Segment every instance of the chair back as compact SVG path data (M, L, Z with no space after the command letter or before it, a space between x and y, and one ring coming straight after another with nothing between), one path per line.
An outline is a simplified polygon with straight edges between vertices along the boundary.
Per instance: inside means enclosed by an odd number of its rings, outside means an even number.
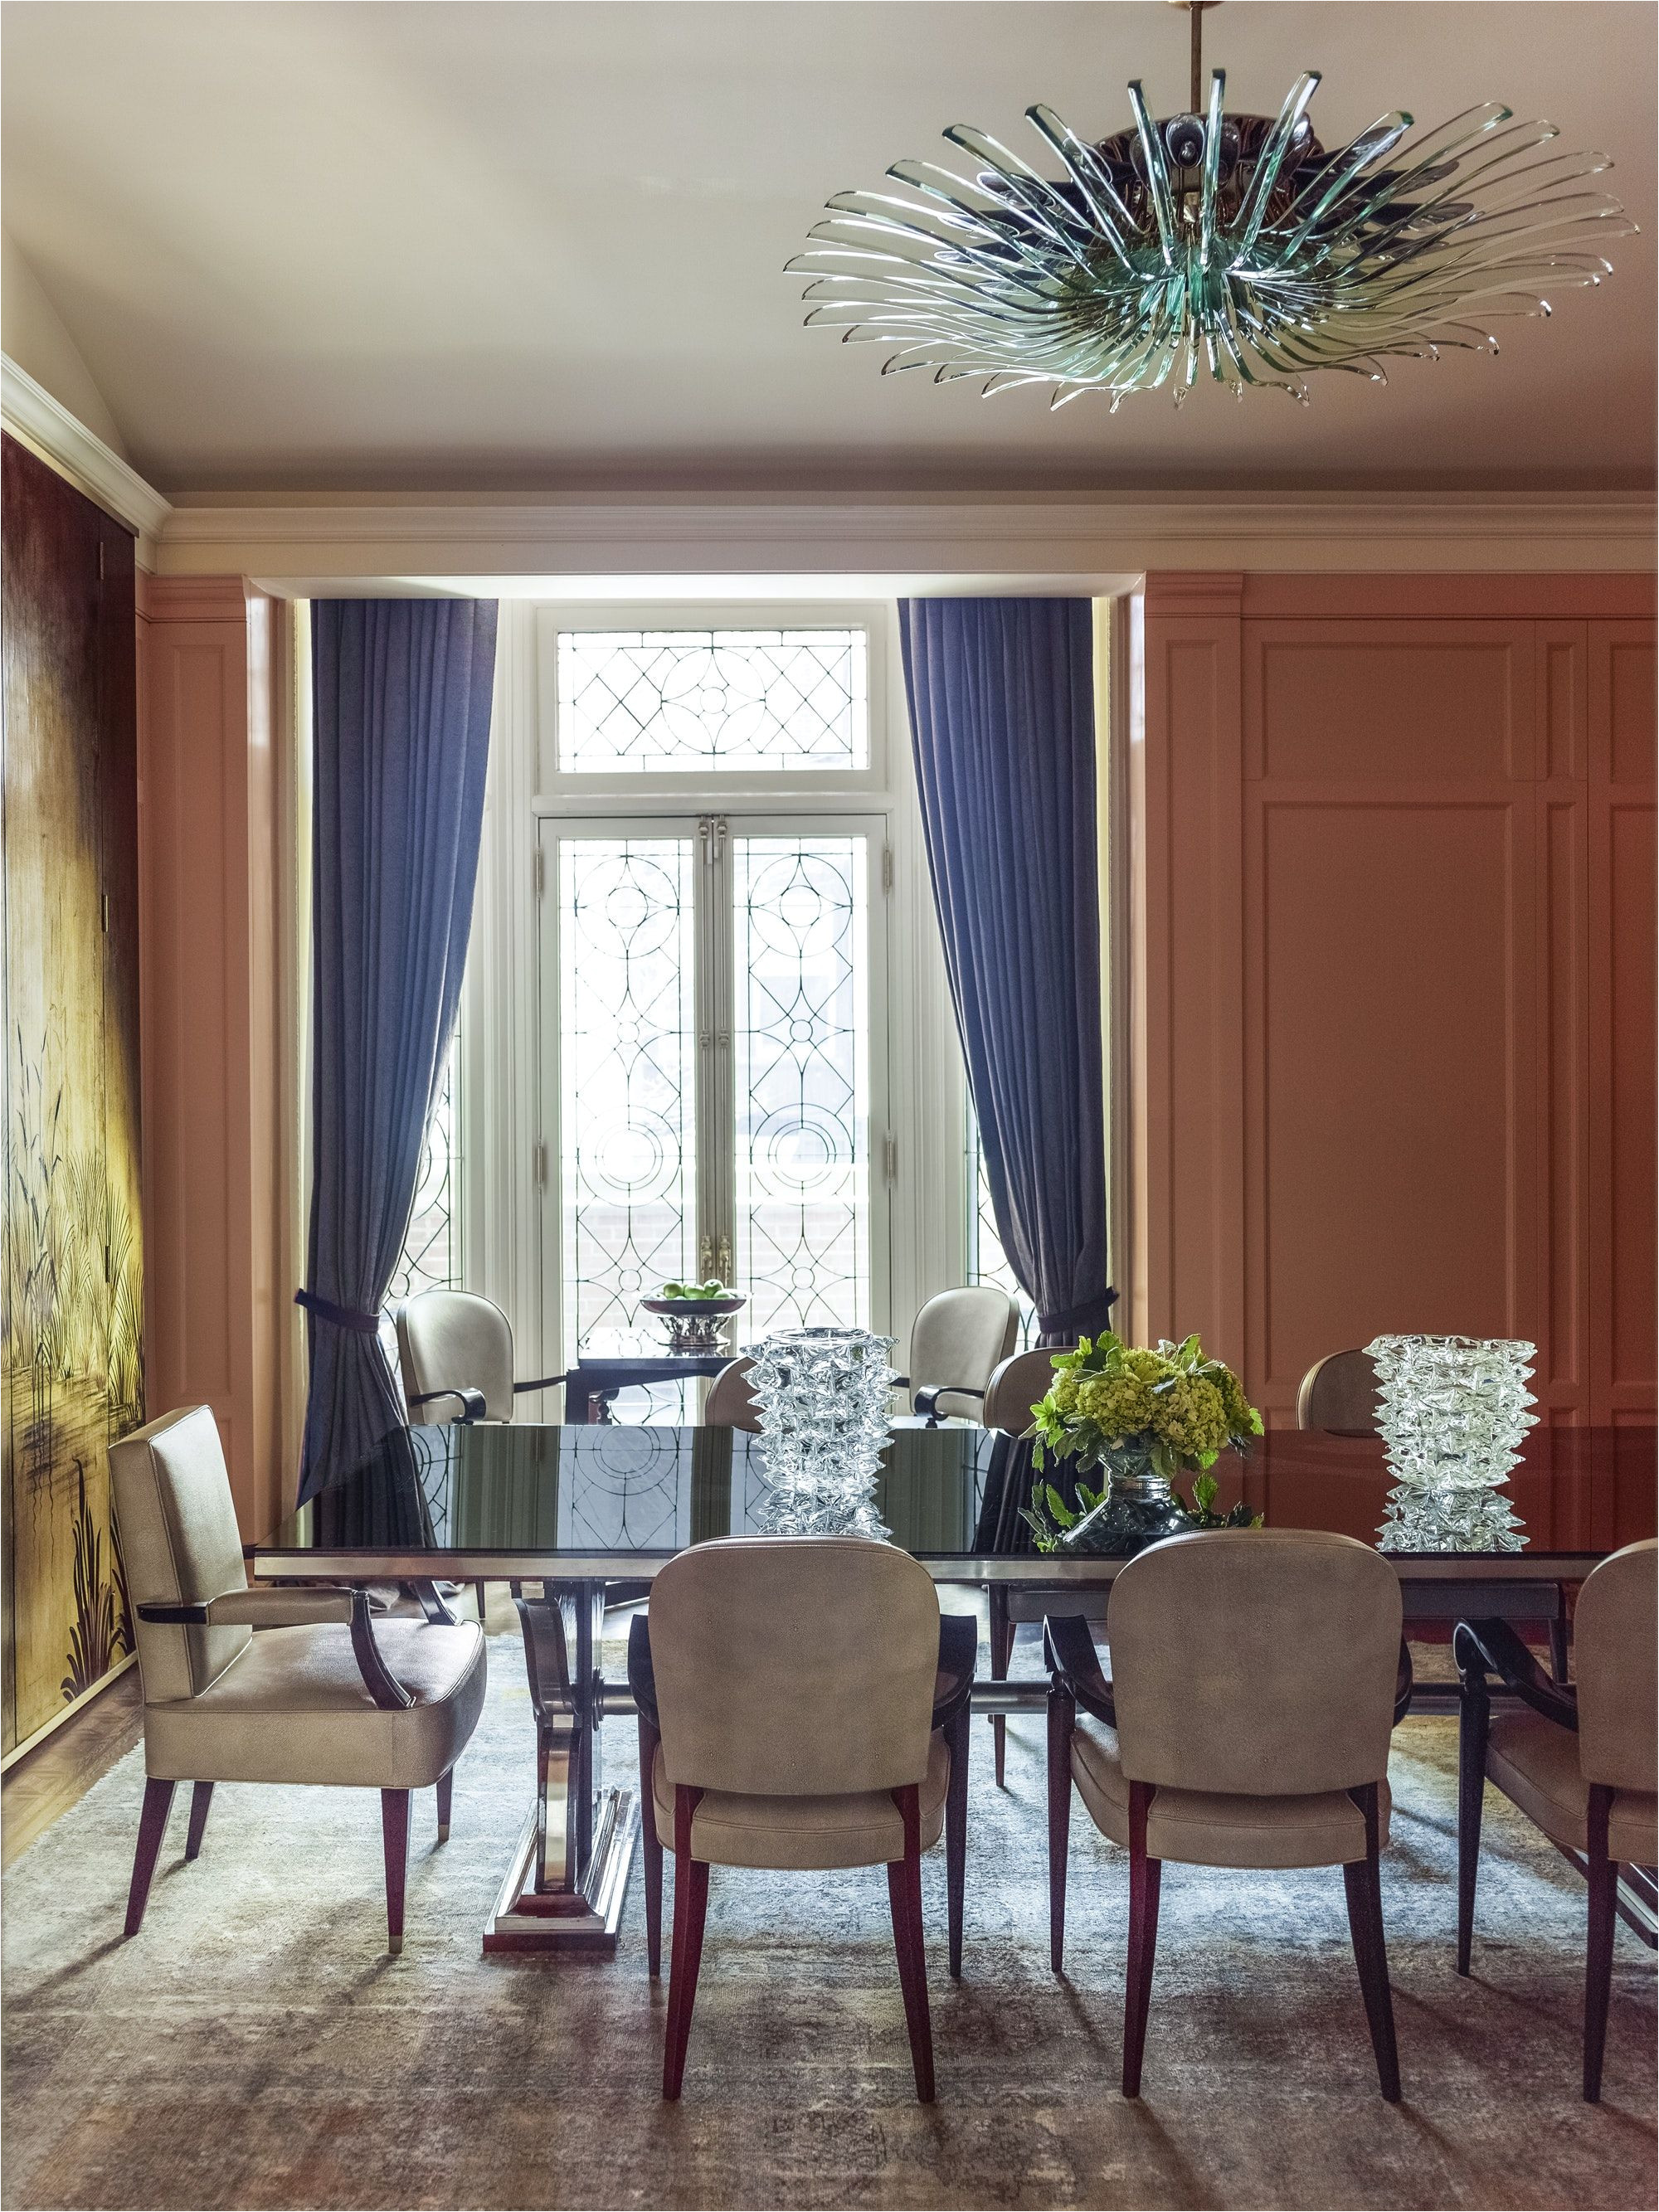
M658 1573L649 1597L649 1631L665 1766L671 1784L753 1795L825 1796L899 1788L922 1781L927 1769L939 1634L938 1596L928 1572L904 1552L860 1537L742 1537L700 1543L672 1558Z
M1601 1563L1584 1582L1573 1613L1573 1638L1577 1692L1579 1759L1585 1783L1651 1794L1659 1789L1659 1757L1656 1751L1659 1674L1659 1542L1650 1539L1625 1547Z
M1033 1407L1046 1395L1054 1381L1053 1362L1056 1355L1076 1348L1064 1346L1024 1351L1003 1360L994 1370L988 1383L983 1413L984 1425L1016 1436L1023 1435L1031 1425Z
M186 1699L204 1691L243 1650L252 1634L245 1626L204 1628L149 1625L136 1616L140 1604L198 1604L247 1587L241 1540L217 1425L210 1408L202 1405L167 1414L134 1431L110 1449L110 1465L116 1526L134 1622L143 1692L147 1705Z
M726 1365L713 1380L703 1409L703 1425L708 1427L724 1427L759 1433L762 1411L750 1389L747 1379L755 1363L751 1358L743 1356Z
M396 1317L401 1378L411 1423L438 1425L455 1419L460 1410L458 1401L443 1397L427 1406L412 1402L423 1394L465 1387L483 1395L488 1419L511 1421L514 1411L514 1349L511 1326L505 1314L489 1300L465 1291L434 1288L405 1301Z
M1374 1364L1367 1352L1351 1348L1326 1356L1310 1368L1299 1386L1297 1406L1297 1427L1358 1435L1376 1435L1377 1386Z
M916 1316L911 1334L908 1371L911 1390L952 1387L983 1392L994 1368L1012 1352L1020 1326L1018 1303L1006 1292L988 1285L944 1291L926 1302ZM952 1400L947 1395L938 1401L938 1413L981 1418L981 1405L976 1396Z
M1199 1791L1255 1796L1310 1795L1377 1783L1387 1774L1403 1610L1395 1570L1374 1548L1347 1537L1318 1531L1253 1529L1195 1533L1169 1539L1132 1558L1112 1584L1106 1622L1123 1772L1133 1781Z

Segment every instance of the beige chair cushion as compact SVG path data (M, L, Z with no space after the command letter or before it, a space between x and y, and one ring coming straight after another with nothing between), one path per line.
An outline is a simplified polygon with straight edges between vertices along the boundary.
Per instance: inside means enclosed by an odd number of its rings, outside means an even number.
M1601 1563L1586 1580L1574 1609L1573 1631L1578 1717L1577 1754L1586 1781L1652 1796L1659 1786L1659 1543L1650 1540L1625 1547Z
M1364 1816L1345 1790L1297 1796L1256 1796L1158 1788L1148 1809L1147 1848L1151 1858L1230 1868L1286 1869L1336 1864L1364 1858L1366 1849ZM1129 1782L1123 1773L1116 1733L1089 1716L1079 1715L1073 1739L1072 1766L1079 1795L1101 1833L1126 1849L1129 1846ZM1386 1780L1379 1789L1379 1846L1389 1840L1389 1795Z
M769 1537L727 1538L692 1546L669 1560L657 1575L650 1596L650 1637L661 1738L671 1782L748 1796L844 1796L919 1784L927 1771L940 1633L937 1591L925 1568L902 1550L861 1538Z
M1368 1436L1376 1434L1378 1387L1374 1364L1367 1352L1356 1349L1336 1352L1325 1357L1309 1370L1299 1386L1297 1406L1297 1428Z
M1113 1583L1107 1612L1117 1724L1125 1769L1133 1780L1205 1794L1305 1796L1379 1783L1388 1773L1403 1605L1395 1568L1370 1546L1334 1533L1262 1528L1182 1534L1154 1545L1127 1561Z
M406 1401L428 1392L465 1387L483 1394L488 1419L511 1422L514 1412L513 1335L507 1316L490 1301L470 1292L432 1289L406 1301L397 1316L396 1326L401 1377ZM444 1398L425 1406L409 1405L410 1419L419 1425L454 1421L460 1409L455 1400Z
M753 1358L743 1357L730 1363L714 1377L703 1408L703 1424L709 1428L726 1427L758 1434L761 1427L761 1408L750 1387L748 1377L755 1364Z
M982 1417L985 1426L1016 1436L1023 1436L1031 1426L1033 1408L1047 1395L1054 1382L1054 1359L1059 1353L1077 1348L1072 1345L1021 1352L1004 1359L994 1370L988 1384Z
M218 1429L210 1408L203 1406L170 1413L137 1430L111 1449L110 1465L117 1530L135 1622L143 1686L147 1702L182 1698L205 1689L248 1645L251 1632L246 1625L207 1628L159 1626L137 1619L137 1607L144 1604L199 1604L246 1587L241 1542Z
M1579 1740L1573 1731L1529 1711L1495 1712L1491 1721L1486 1763L1487 1776L1552 1841L1568 1848L1583 1850L1586 1844L1588 1786L1580 1765ZM1659 1801L1654 1794L1620 1790L1614 1795L1609 1820L1610 1856L1621 1862L1652 1866L1659 1857Z
M375 1707L358 1668L349 1627L297 1626L262 1630L209 1688L194 1697L148 1706L145 1716L146 1771L160 1778L410 1789L429 1786L452 1766L477 1725L487 1685L484 1638L474 1623L447 1626L380 1617L374 1638L389 1671L417 1700L405 1711Z
M993 1370L1011 1353L1018 1328L1018 1306L1007 1293L988 1285L944 1291L925 1303L913 1323L908 1367L913 1406L916 1389L955 1384L969 1390L985 1391ZM939 1416L964 1416L976 1421L982 1418L982 1400L947 1391L936 1402Z
M902 1819L889 1792L873 1791L824 1796L757 1796L712 1791L704 1794L692 1818L692 1857L711 1864L771 1869L823 1869L884 1863L902 1857L904 1842ZM921 1846L924 1850L937 1843L942 1832L950 1774L950 1753L942 1732L932 1736L927 1774L920 1788ZM665 1848L672 1850L675 1842L674 1794L659 1746L653 1774L657 1832Z

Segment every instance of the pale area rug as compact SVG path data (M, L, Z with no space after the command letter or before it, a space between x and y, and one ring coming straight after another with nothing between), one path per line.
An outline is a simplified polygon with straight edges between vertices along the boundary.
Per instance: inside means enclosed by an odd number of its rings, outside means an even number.
M532 1721L516 1629L491 1637L491 1692L477 1739L458 1770L453 1841L436 1847L431 1795L417 1801L404 1955L385 1955L378 1800L373 1793L220 1787L199 1862L185 1866L181 1789L141 1936L118 1940L142 1787L141 1753L124 1759L23 1856L4 1885L4 2204L13 2207L1650 2206L1654 2202L1655 1979L1651 1955L1620 1929L1603 2106L1578 2098L1584 1894L1578 1875L1490 1792L1474 1979L1453 1974L1455 1723L1419 1719L1395 1735L1395 1826L1382 1876L1406 2103L1380 2100L1347 1937L1340 1875L1167 1869L1142 2101L1118 2094L1127 1864L1074 1808L1067 1979L1048 1969L1042 1719L1011 1723L1007 1791L992 1784L989 1728L975 1723L963 1980L945 1976L943 1853L926 1865L939 2103L915 2105L880 1871L809 1877L715 1873L684 2103L666 2107L658 2094L666 1987L647 1979L638 1878L616 1959L483 1960L477 1939L521 1820L532 1767ZM610 1723L605 1753L623 1778L634 1766L632 1723Z

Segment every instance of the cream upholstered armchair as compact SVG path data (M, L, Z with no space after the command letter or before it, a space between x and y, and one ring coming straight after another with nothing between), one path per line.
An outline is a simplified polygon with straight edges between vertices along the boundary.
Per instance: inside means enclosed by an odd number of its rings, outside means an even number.
M731 1362L713 1379L703 1408L702 1419L705 1427L726 1427L753 1433L760 1432L761 1411L747 1380L755 1363L750 1357L741 1357Z
M410 1791L436 1785L440 1840L447 1837L453 1767L478 1722L487 1680L484 1638L474 1624L372 1617L366 1590L249 1587L218 1430L210 1408L198 1406L149 1423L111 1449L116 1521L135 1624L144 1704L146 1786L125 1926L127 1937L137 1933L178 1782L193 1783L185 1858L198 1856L215 1784L221 1781L368 1787L380 1791L390 1950L401 1950Z
M1003 1358L989 1377L984 1403L983 1425L1012 1438L1022 1438L1032 1425L1033 1409L1053 1384L1054 1357L1077 1347L1065 1345L1024 1351ZM1018 1625L1042 1620L1052 1601L1023 1592L1014 1584L994 1582L987 1587L992 1680L1006 1680L1012 1657ZM993 1733L995 1782L1000 1788L1005 1784L1006 1717L999 1713L988 1717ZM1079 1594L1075 1608L1081 1617L1104 1620L1105 1594L1091 1591ZM1015 1510L1029 1503L1029 1488L1008 1503ZM1022 1472L1023 1485L1030 1479Z
M490 1301L472 1292L434 1288L405 1301L395 1316L400 1375L410 1416L417 1425L475 1420L512 1421L516 1396L560 1386L565 1377L556 1375L520 1382L514 1380L513 1329L505 1313Z
M1301 1430L1316 1429L1351 1435L1376 1434L1377 1385L1374 1364L1368 1352L1358 1349L1346 1349L1324 1356L1308 1370L1297 1389L1297 1425Z
M1012 1352L1019 1327L1018 1303L1004 1291L986 1285L947 1290L927 1300L917 1313L911 1332L908 1374L900 1382L908 1391L913 1411L932 1422L955 1415L980 1420L991 1371Z
M1130 1916L1122 2068L1123 2094L1139 2095L1164 1860L1241 1869L1343 1867L1351 1934L1383 2098L1397 2102L1400 2087L1377 1869L1390 1818L1387 1771L1391 1729L1411 1697L1398 1577L1371 1547L1326 1532L1257 1529L1185 1534L1159 1542L1127 1561L1111 1586L1107 1626L1114 1676L1105 1681L1086 1624L1074 1618L1048 1620L1051 1964L1062 1971L1070 1802L1073 1784L1098 1830L1130 1853Z
M1650 1905L1659 1847L1659 1543L1650 1540L1626 1547L1599 1564L1583 1585L1575 1612L1576 1688L1548 1680L1512 1627L1500 1620L1459 1624L1453 1638L1461 1683L1457 1972L1469 1972L1485 1783L1491 1781L1587 1873L1589 1893L1583 2093L1588 2102L1600 2098L1609 2000L1619 1868L1644 1869ZM1520 1699L1519 1709L1491 1711L1491 1681L1494 1678ZM1632 1923L1651 1947L1654 1938L1638 1922Z
M679 2096L700 1966L710 1867L811 1870L884 1864L918 2099L933 2100L933 2066L921 1923L921 1855L946 1832L951 1972L959 1972L967 1808L967 1722L978 1634L973 1619L941 1618L932 1577L908 1554L861 1538L727 1538L696 1546L669 1560L653 1584L648 1614L633 1623L629 1670L640 1717L648 1964L659 1972L663 1852L674 1852L674 1919L663 2094Z

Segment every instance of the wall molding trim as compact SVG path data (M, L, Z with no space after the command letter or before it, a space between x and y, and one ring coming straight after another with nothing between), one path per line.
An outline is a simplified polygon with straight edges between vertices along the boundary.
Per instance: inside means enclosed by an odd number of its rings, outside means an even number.
M0 423L116 520L135 532L138 560L148 568L155 566L156 541L174 511L173 505L9 356L0 354Z
M280 498L241 504L174 506L161 532L160 566L167 574L244 572L270 580L646 575L681 574L890 576L1106 580L1116 585L1147 569L1313 571L1653 571L1659 518L1649 495L1264 495L973 500L921 497L896 501L569 501Z

